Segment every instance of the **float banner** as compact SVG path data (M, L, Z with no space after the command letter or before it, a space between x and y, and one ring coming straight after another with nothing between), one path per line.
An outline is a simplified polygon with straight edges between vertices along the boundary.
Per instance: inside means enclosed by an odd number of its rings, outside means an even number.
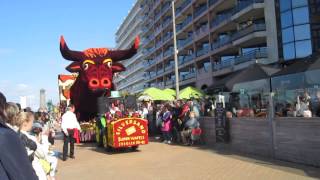
M144 119L138 118L124 118L112 122L108 124L108 145L113 147L116 148L126 147L137 146L141 145L148 144L148 121Z

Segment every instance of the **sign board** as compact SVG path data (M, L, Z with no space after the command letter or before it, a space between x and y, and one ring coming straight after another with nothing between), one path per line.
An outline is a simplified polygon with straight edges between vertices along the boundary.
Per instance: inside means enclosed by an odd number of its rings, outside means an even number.
M228 137L227 126L226 112L224 108L223 107L223 103L218 103L216 104L215 115L215 122L216 138L216 142L227 142Z
M115 148L128 147L137 146L141 145L148 144L148 121L144 119L138 118L124 118L112 122L108 124L107 128L108 138L108 145L113 147Z

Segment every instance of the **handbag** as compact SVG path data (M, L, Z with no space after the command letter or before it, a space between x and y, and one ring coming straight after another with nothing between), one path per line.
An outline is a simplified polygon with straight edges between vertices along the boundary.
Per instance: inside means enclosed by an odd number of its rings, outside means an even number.
M49 173L51 169L51 166L49 162L47 160L43 159L39 159L39 161L42 167L46 174L50 174Z

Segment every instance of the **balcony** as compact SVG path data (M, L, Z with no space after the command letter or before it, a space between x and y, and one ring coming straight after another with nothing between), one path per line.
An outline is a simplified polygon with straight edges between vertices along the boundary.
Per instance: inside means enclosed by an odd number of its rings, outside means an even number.
M192 42L193 41L193 37L191 36L188 37L188 38L180 40L179 41L177 47L178 45L178 49L181 49Z
M229 35L224 37L219 39L213 43L212 44L211 46L212 50L218 49L219 48L228 44L231 44L232 42L232 37Z
M176 17L178 17L184 10L187 6L191 4L191 0L186 0L181 4L182 5L177 8L176 9Z
M267 58L267 49L265 48L258 48L260 49L256 49L243 54L235 57L234 58L230 58L223 61L222 61L214 66L214 70L216 71L222 69L243 63L258 59Z
M238 45L241 43L242 43L246 42L246 46L252 46L258 43L263 43L267 40L265 40L266 34L256 34L256 32L265 32L266 30L266 25L264 24L252 24L248 26L240 30L239 30L235 33L234 33L232 38L234 42L233 43L234 45ZM243 38L246 37L248 38ZM241 39L243 40L240 40Z
M165 66L165 72L170 71L174 69L174 63L171 63Z
M179 32L180 31L188 25L189 25L192 20L192 16L188 15L190 16L186 16L188 17L181 23L176 25L176 30L178 34Z
M195 31L194 36L196 38L198 38L204 35L207 35L208 33L209 28L208 24L204 24L206 25L203 25L198 29Z
M234 14L232 9L230 12L217 15L212 21L211 24L210 28L213 28L219 25L224 22L231 20L232 15Z
M171 34L166 34L163 38L163 42L165 45L165 42L173 37L173 35Z
M173 55L173 47L168 48L165 52L164 51L163 57L166 58L172 55Z
M164 30L168 25L172 23L172 17L168 17L170 18L166 18L163 22L162 27Z
M161 69L156 72L157 76L161 75L166 71L162 68L159 68Z
M199 57L206 54L210 51L210 46L206 46L196 52L196 57Z
M191 61L195 58L195 54L191 54L189 55L183 56L179 56L178 61L179 65L185 64Z
M211 47L213 51L214 50L229 44L233 43L234 46L238 45L242 43L247 43L244 45L249 46L253 46L257 44L261 44L265 42L265 34L261 34L255 35L255 32L262 32L266 30L266 25L264 24L252 24L236 32L231 34L232 35L227 35L222 38L219 39L213 43L212 43ZM244 40L239 40L249 35L252 35L252 37L245 38Z
M171 2L166 2L163 6L161 10L162 15L166 13L168 10L168 8L169 10L171 6Z
M180 80L178 81L184 81L190 79L197 77L196 76L195 72L192 72L183 74L181 72L180 76Z
M247 0L243 1L238 1L238 3L236 7L236 11L235 9L234 13L235 14L248 7L256 3L264 3L264 0Z
M212 6L213 6L218 2L221 0L209 0L209 7Z
M163 57L162 54L160 54L154 58L155 63L156 62L161 61Z
M194 15L194 19L195 19L207 10L207 4L204 4L202 5L196 9Z

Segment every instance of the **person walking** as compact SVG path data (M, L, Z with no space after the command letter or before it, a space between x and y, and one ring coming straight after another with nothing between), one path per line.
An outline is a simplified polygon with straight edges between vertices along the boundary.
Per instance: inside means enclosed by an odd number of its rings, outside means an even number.
M5 122L7 117L5 112L6 104L6 99L4 95L0 91L0 180L37 180L38 178L34 171L27 155L27 153L17 133L13 130L7 126Z
M77 120L75 113L74 115L75 109L74 104L73 106L72 104L68 106L67 111L64 115L63 113L62 119L61 128L64 134L63 156L63 161L65 161L67 160L68 148L70 142L70 158L74 159L75 158L74 153L74 146L75 140L74 135L77 130L81 131L81 129L78 121Z

